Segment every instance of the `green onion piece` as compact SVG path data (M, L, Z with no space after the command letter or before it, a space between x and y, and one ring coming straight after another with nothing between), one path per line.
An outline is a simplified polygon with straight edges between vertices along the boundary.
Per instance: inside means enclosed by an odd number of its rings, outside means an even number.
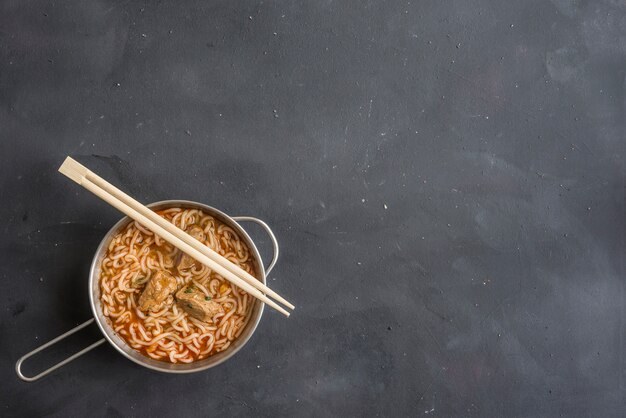
M188 288L183 292L186 293L191 293L194 291L190 288Z
M206 301L210 301L211 299L211 297L210 296L206 296L205 299Z

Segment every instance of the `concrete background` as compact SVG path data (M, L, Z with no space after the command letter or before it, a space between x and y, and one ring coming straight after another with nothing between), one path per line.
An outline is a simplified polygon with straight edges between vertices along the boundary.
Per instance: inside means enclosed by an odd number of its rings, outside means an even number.
M616 0L493 1L193 1L3 1L0 5L0 284L0 414L4 416L452 416L484 417L623 416L625 404L624 323L624 171L626 39L626 3ZM175 197L201 201L235 215L256 215L273 226L283 253L269 283L299 307L289 320L267 309L255 336L240 353L219 368L189 376L171 376L142 369L105 345L36 383L19 382L12 368L18 357L89 318L86 273L98 242L120 214L55 171L68 154L146 203ZM31 374L99 336L94 328L27 365ZM270 247L263 233L249 225L266 258Z

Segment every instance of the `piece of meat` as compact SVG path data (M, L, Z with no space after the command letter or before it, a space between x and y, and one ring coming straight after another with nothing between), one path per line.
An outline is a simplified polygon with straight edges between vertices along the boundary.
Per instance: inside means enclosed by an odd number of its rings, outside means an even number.
M165 302L167 302L169 296L176 291L177 286L176 279L166 271L160 271L155 273L147 283L139 299L138 308L143 311L157 311L163 308Z
M218 303L213 301L208 297L199 289L193 284L191 284L184 287L176 293L176 297L180 306L191 316L203 322L210 322L216 314L224 311L222 306Z
M177 266L178 270L184 270L188 269L192 267L196 264L196 260L192 257L184 253L182 253L180 260ZM206 237L203 229L198 226L194 225L186 231L190 235L194 238L204 243Z

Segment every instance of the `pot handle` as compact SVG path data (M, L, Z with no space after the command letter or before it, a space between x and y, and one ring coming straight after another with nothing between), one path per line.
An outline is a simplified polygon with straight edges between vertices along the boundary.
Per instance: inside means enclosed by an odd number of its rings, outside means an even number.
M82 350L61 361L55 365L34 376L30 377L24 375L21 370L22 363L27 359L45 349L53 345L67 337L77 332L93 323L95 319L91 317L91 319L63 334L46 343L23 356L18 360L15 367L18 377L23 380L29 382L35 381L44 376L72 361L98 346L104 343L106 341L105 337Z
M269 226L263 221L259 219L254 217L244 216L234 216L233 219L237 222L244 222L246 221L255 223L262 227L266 231L270 238L272 242L273 248L273 256L272 260L266 270L265 272L267 276L271 271L275 265L278 259L279 253L279 248L277 240L273 232Z

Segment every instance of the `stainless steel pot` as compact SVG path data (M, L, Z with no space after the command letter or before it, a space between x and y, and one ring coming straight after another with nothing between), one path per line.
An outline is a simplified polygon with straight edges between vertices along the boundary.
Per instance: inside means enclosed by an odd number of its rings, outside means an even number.
M201 371L215 366L229 359L246 344L254 332L262 316L264 304L255 299L251 313L251 317L245 329L240 335L226 350L204 359L188 364L175 364L155 360L141 354L130 346L114 332L107 318L104 317L101 306L99 281L101 260L104 256L110 239L129 224L133 220L126 216L112 227L102 240L93 259L89 275L89 293L90 303L94 317L23 356L16 362L16 371L18 376L25 381L34 381L52 372L107 341L119 352L129 359L142 366L155 370L168 373L189 373ZM259 279L265 284L266 278L276 263L279 253L278 243L272 231L266 223L256 218L244 216L231 217L212 207L196 202L181 200L166 200L148 205L151 209L160 210L175 207L199 209L234 229L245 242L250 250L255 262L255 268L259 273ZM20 369L25 360L56 343L93 323L95 321L104 335L102 339L38 374L31 377L25 376ZM246 232L238 223L247 221L257 223L268 233L273 245L273 257L268 267L264 269L261 257L254 243Z

